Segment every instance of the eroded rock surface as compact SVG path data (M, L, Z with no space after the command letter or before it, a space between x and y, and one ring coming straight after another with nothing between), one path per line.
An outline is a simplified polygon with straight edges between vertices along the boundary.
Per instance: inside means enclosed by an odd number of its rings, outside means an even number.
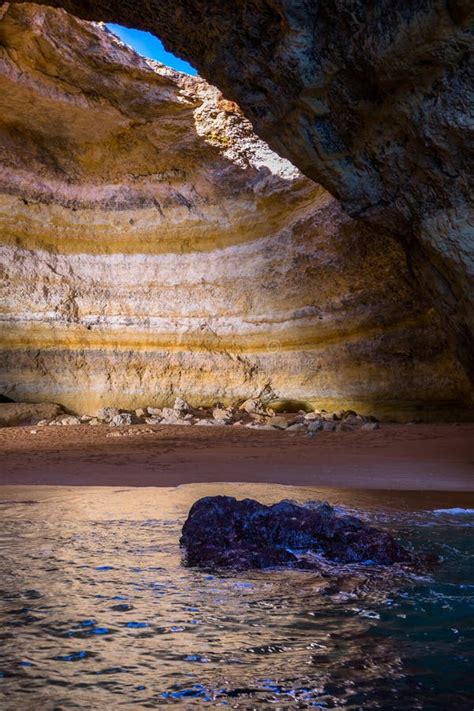
M37 423L43 420L49 421L61 415L63 411L61 407L54 403L32 403L10 402L6 403L0 402L0 426L3 427Z
M87 19L114 21L153 32L164 39L169 48L192 62L200 72L238 103L257 131L273 148L331 191L350 213L397 235L407 254L414 274L425 286L449 328L459 355L473 380L474 376L474 243L472 201L473 34L474 5L468 0L380 0L371 3L364 0L233 0L151 0L144 4L127 0L88 2L81 0L47 0Z
M338 513L328 503L320 502L301 504L285 500L271 506L266 506L252 499L239 500L228 496L204 497L194 504L183 527L180 543L185 550L187 565L208 568L228 568L236 570L257 569L284 566L320 570L324 561L345 564L359 563L383 565L412 562L412 556L389 533L370 526L357 517Z
M354 408L357 412L408 419L441 416L459 417L469 398L468 381L437 315L410 271L403 250L384 228L376 230L346 216L334 198L273 152L257 137L239 109L203 80L187 77L136 55L102 26L77 20L63 11L18 4L4 4L0 22L0 231L2 258L2 392L18 400L60 402L74 412L91 414L104 405L127 409L170 406L179 394L195 405L229 404L254 396L300 400L330 410Z

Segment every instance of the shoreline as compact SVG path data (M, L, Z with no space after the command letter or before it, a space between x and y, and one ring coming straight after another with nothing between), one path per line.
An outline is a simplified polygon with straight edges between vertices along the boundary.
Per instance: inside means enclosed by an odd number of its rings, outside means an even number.
M103 426L45 427L29 426L0 429L0 451L3 464L0 476L0 486L77 486L174 487L184 484L226 483L231 482L378 491L474 492L474 423L404 425L385 424L378 430L367 432L319 432L313 439L299 433L256 431L246 428L217 427L207 428L134 425L122 428Z

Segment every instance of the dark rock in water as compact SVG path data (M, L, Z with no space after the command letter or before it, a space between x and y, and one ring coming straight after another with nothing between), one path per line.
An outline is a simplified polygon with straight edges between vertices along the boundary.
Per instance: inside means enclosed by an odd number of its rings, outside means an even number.
M356 517L337 513L333 507L323 501L300 504L285 500L269 507L251 499L237 500L232 496L203 497L193 505L183 528L180 543L186 550L187 564L191 566L230 568L238 570L282 566L311 569L321 569L322 560L337 563L371 563L379 565L390 565L400 562L412 562L412 556L389 533L370 526Z

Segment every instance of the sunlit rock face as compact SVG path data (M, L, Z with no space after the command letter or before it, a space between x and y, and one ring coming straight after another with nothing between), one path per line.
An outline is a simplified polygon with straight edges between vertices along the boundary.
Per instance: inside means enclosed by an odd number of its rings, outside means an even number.
M257 132L270 146L335 195L349 213L397 236L407 253L413 271L444 318L459 355L474 382L474 237L471 189L473 169L472 151L473 78L473 36L474 4L469 0L376 0L251 0L150 0L145 4L126 0L46 0L88 19L113 21L157 33L172 50L191 61L203 75L239 104Z
M400 418L458 416L468 401L469 384L435 311L422 295L399 243L384 230L372 228L347 216L328 193L269 150L237 108L203 80L187 77L136 55L101 25L83 22L57 10L14 4L3 7L0 29L0 228L3 272L2 317L2 391L17 400L56 401L78 412L91 412L102 406L138 407L147 404L165 405L181 394L193 404L229 402L263 393L267 398L299 399L324 407L346 407Z

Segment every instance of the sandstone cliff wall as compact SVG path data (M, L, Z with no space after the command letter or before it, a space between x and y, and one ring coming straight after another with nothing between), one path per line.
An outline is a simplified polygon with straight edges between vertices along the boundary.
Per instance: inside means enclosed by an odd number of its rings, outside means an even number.
M472 184L474 173L473 142L474 6L471 0L236 0L147 0L146 4L121 0L44 0L87 19L111 21L150 31L160 36L173 51L191 61L208 80L216 84L228 98L237 101L260 137L279 153L286 156L308 176L328 188L350 214L395 235L404 248L413 271L440 314L467 372L474 384L474 244Z
M189 78L136 55L102 26L77 20L64 12L27 5L3 6L0 30L0 228L2 279L1 347L3 393L16 399L56 401L78 412L91 412L104 405L131 407L166 404L181 394L193 403L228 402L258 394L309 401L320 406L342 406L401 418L455 416L468 400L469 384L437 315L420 290L398 242L380 228L376 230L345 215L333 197L275 154L256 136L238 108L202 79Z

